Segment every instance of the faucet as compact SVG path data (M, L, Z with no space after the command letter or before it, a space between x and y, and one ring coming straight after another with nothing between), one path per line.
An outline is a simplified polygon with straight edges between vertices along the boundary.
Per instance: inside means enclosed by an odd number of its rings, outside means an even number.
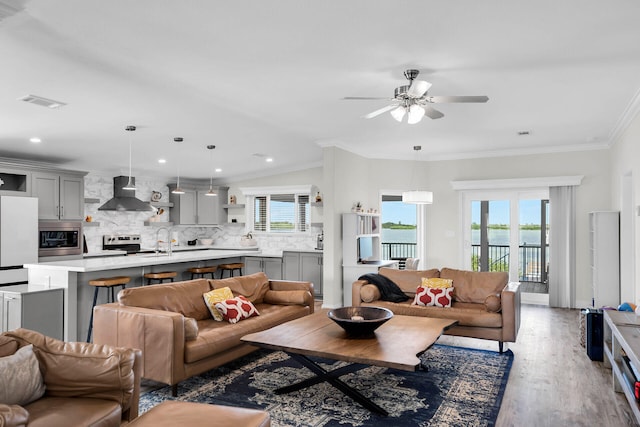
M162 226L157 229L156 234L156 239L155 237L156 242L155 251L157 255L160 249L160 245L159 235L161 230L166 230L167 234L167 251L168 257L172 255L171 229L170 227L169 227Z

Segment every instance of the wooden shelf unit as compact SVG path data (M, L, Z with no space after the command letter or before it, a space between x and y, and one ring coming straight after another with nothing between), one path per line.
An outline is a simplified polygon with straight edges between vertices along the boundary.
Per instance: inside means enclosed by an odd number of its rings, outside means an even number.
M640 328L640 317L631 312L625 312L609 310L603 310L604 316L603 326L604 346L604 365L612 369L613 383L613 388L615 392L623 393L629 403L637 422L640 423L640 405L635 397L633 385L628 382L623 372L622 364L625 363L622 359L623 352L629 358L630 364L634 367L636 371L640 371L640 334L637 333Z

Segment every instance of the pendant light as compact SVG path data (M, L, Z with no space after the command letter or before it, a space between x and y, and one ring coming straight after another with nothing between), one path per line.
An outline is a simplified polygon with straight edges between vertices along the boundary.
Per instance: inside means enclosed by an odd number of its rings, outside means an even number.
M207 196L218 196L217 192L213 190L213 174L214 170L213 163L213 150L215 149L215 145L207 145L207 149L210 150L211 155L210 156L210 166L211 170L210 177L210 186L209 191L204 195Z
M131 134L129 134L129 171L128 180L127 184L121 189L125 190L134 190L136 189L134 184L132 181L132 141ZM136 130L136 126L130 125L125 128L126 131L131 132L135 131Z
M413 190L411 191L407 191L402 193L402 202L410 204L433 204L433 193L429 191ZM419 153L421 149L421 146L414 146L413 148L416 153L416 163L419 159ZM416 182L415 181L415 164L412 172L412 181Z
M180 158L179 160L180 155L180 151L178 149L178 155L176 156L177 160L177 183L176 187L172 192L172 194L176 194L180 195L185 193L185 192L180 186ZM175 137L177 138L174 138L174 142L178 143L182 143L183 142L183 138L179 137Z

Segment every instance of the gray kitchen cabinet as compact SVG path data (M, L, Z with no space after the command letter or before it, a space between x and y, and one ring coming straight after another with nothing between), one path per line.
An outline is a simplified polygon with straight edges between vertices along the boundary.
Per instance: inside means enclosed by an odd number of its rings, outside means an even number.
M37 331L51 337L63 340L63 299L64 289L60 288L48 289L26 285L14 285L12 286L0 287L0 332L21 328Z
M283 279L296 281L300 280L300 252L295 252L283 251Z
M84 220L84 180L82 176L66 175L44 172L32 172L32 178L31 189L33 197L38 197L39 201L39 219L66 220Z
M323 297L323 287L322 283L323 273L323 254L300 252L300 280L312 282L314 285L314 297Z
M282 258L274 257L245 257L244 262L245 266L244 270L244 274L251 274L259 272L264 272L269 279L278 280L282 280L283 277L282 270L283 263Z
M170 211L170 221L177 225L214 225L226 223L226 212L222 207L223 202L227 200L227 187L213 187L218 192L218 196L206 196L210 186L195 186L181 185L185 193L181 195L170 193L170 202L174 203ZM171 183L168 190L173 191L177 185Z
M283 274L284 280L289 280L308 281L314 283L314 297L322 297L323 293L322 279L323 277L323 254L319 253L283 251Z

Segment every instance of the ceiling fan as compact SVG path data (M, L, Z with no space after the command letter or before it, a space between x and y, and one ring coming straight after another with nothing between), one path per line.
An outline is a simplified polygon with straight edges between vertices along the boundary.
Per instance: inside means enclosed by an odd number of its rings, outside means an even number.
M421 80L415 80L420 70L412 69L404 71L404 76L409 80L409 84L397 87L394 92L394 98L364 97L348 97L342 98L348 100L379 100L383 99L390 100L391 104L363 116L365 118L370 119L389 111L394 119L401 122L406 114L408 124L414 124L420 122L424 116L434 119L439 119L445 115L428 104L447 103L482 103L487 102L489 98L486 96L428 96L427 92L432 85L431 83Z

